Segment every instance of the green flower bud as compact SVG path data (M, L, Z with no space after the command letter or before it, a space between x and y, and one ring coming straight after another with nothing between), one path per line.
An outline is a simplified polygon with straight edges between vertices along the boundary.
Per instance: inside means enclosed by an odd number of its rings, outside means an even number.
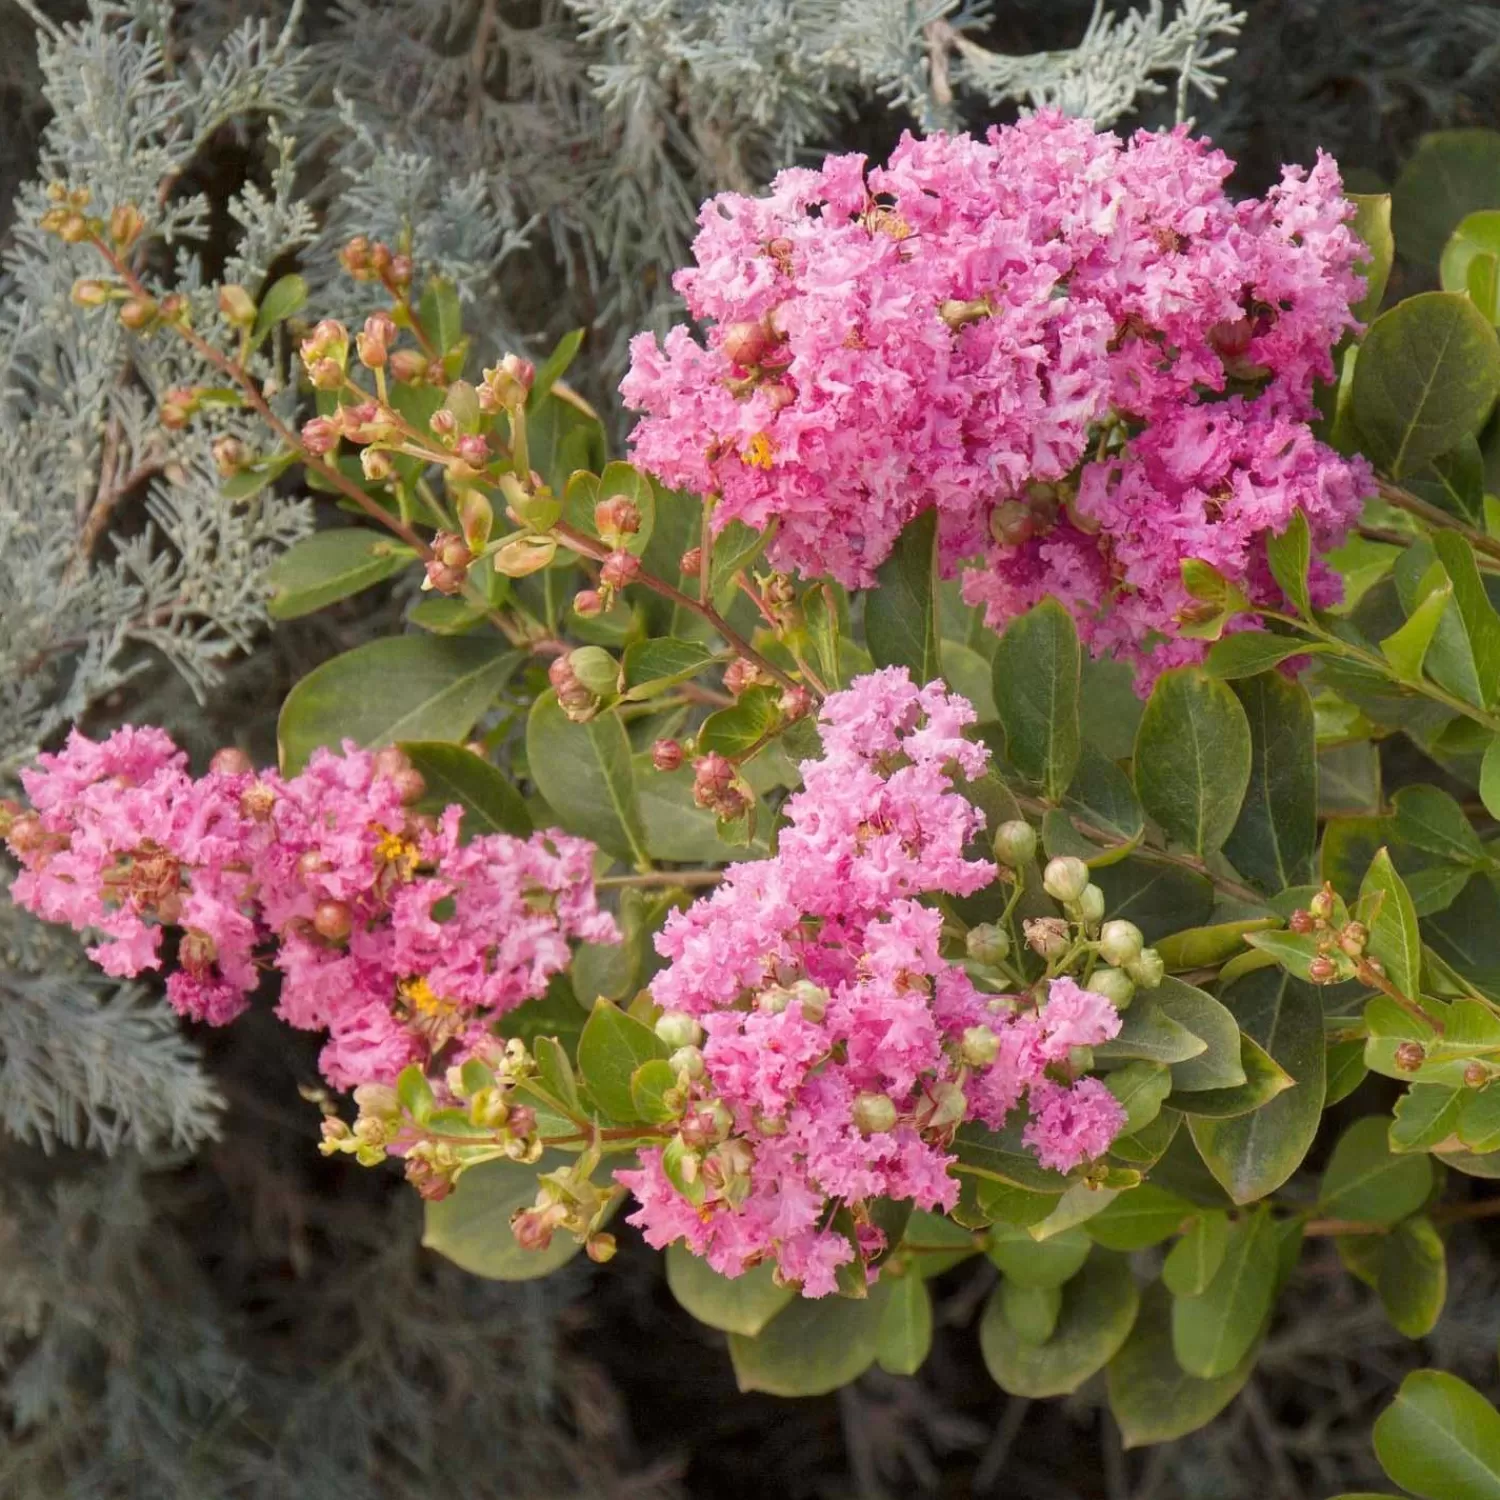
M1135 924L1125 920L1115 919L1103 924L1099 939L1099 954L1109 965L1120 966L1134 962L1140 955L1144 946L1143 934Z
M761 993L756 1002L759 1009L765 1013L775 1015L783 1013L791 1000L791 992L780 985L772 985Z
M673 1051L686 1047L697 1047L703 1039L703 1029L693 1017L681 1011L667 1011L656 1021L654 1029L658 1038Z
M1165 973L1164 963L1157 951L1153 948L1145 948L1134 962L1124 966L1130 977L1142 988L1153 989L1160 985Z
M353 1100L360 1113L379 1119L392 1120L399 1118L403 1109L395 1089L385 1084L368 1083L357 1086L353 1094Z
M992 1030L984 1025L965 1029L962 1037L961 1058L965 1064L975 1067L987 1066L995 1061L998 1054L998 1038Z
M996 860L1001 864L1014 868L1029 864L1035 857L1037 846L1036 830L1024 820L1012 820L1002 824L995 834L993 847Z
M1123 1010L1129 1006L1135 992L1135 983L1123 969L1116 967L1100 967L1091 975L1085 987L1089 991L1105 996L1119 1010Z
M1078 901L1089 884L1089 870L1084 861L1072 856L1060 856L1049 861L1044 869L1043 884L1045 892L1059 902L1070 903Z
M573 650L567 659L575 678L591 692L601 697L614 695L619 690L619 665L609 652L598 646L585 646Z
M791 988L789 995L799 1003L804 1019L810 1023L820 1022L824 1018L829 998L828 991L806 979L796 982Z
M888 1096L879 1093L863 1092L856 1096L852 1109L853 1123L863 1135L886 1132L893 1128L897 1119L897 1111L894 1103Z
M702 1077L705 1070L705 1066L702 1051L696 1046L689 1045L681 1047L674 1051L668 1060L673 1072L679 1074L686 1072L689 1078L696 1079Z
M1004 928L995 923L985 923L971 928L966 937L966 950L970 959L981 964L996 964L1004 961L1010 950L1010 939Z
M1103 920L1105 909L1105 896L1101 888L1095 884L1090 883L1085 888L1077 903L1078 916L1081 921L1088 925L1096 924Z

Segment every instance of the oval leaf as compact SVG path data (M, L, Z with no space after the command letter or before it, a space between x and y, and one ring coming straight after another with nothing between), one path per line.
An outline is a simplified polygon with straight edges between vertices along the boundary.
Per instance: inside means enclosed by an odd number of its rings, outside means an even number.
M906 666L919 686L941 677L940 649L935 605L936 585L936 511L927 511L907 525L877 575L877 587L866 594L865 611L866 643L876 666Z
M797 1294L792 1287L776 1285L773 1279L774 1266L768 1262L750 1269L733 1279L714 1271L702 1258L693 1254L680 1243L672 1243L665 1252L666 1280L676 1301L697 1320L712 1328L753 1338L758 1335Z
M577 1160L568 1153L553 1150L531 1165L505 1161L484 1162L466 1169L449 1197L425 1203L422 1243L473 1274L507 1282L545 1277L576 1255L582 1246L566 1232L556 1233L545 1250L527 1250L517 1244L509 1226L512 1213L535 1202L538 1190L537 1174L557 1170Z
M1449 1373L1432 1370L1417 1370L1406 1377L1393 1404L1375 1421L1374 1444L1380 1463L1392 1480L1426 1500L1500 1500L1500 1414L1471 1386Z
M518 791L498 768L464 746L438 741L407 741L401 745L426 783L426 792L420 805L424 809L438 812L455 803L465 810L461 830L464 840L480 835L501 833L524 838L532 832L532 820Z
M1081 752L1079 709L1081 654L1073 616L1055 599L1049 598L1008 624L994 657L994 697L1005 734L1007 759L1025 776L1040 785L1049 800L1058 801L1072 780Z

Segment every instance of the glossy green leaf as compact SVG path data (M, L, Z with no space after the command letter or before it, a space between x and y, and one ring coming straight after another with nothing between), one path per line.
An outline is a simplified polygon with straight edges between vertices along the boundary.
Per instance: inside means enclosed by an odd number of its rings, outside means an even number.
M463 740L522 661L522 653L500 649L493 640L409 635L378 639L329 660L297 683L284 701L277 725L282 772L289 775L301 770L316 747L336 747L347 738L368 749L407 740Z
M1033 1345L1018 1336L1008 1323L999 1290L989 1300L980 1324L981 1351L991 1376L1010 1395L1039 1398L1070 1393L1105 1365L1123 1345L1134 1322L1140 1297L1126 1262L1116 1255L1098 1254L1064 1289L1062 1309L1051 1337L1042 1345Z
M301 274L292 273L278 278L261 297L251 332L251 348L257 348L277 324L294 315L306 305L309 294L308 282Z
M652 1058L639 1066L631 1076L630 1089L634 1117L652 1124L661 1124L679 1118L682 1106L673 1107L664 1097L677 1086L677 1073L665 1059Z
M1447 1293L1447 1267L1443 1242L1431 1220L1421 1215L1401 1221L1383 1238L1376 1288L1391 1324L1408 1338L1422 1338L1431 1332L1441 1314Z
M1268 1196L1288 1180L1307 1155L1316 1136L1325 1102L1326 1060L1321 996L1318 990L1279 970L1263 970L1244 976L1221 992L1245 1036L1257 1043L1293 1080L1293 1084L1250 1112L1219 1119L1197 1116L1189 1119L1189 1130L1206 1165L1237 1204L1251 1203Z
M910 1272L904 1276L892 1279L878 1328L877 1362L888 1374L913 1375L920 1369L931 1349L933 1333L933 1313L931 1295L921 1275Z
M1447 684L1476 706L1493 708L1500 699L1500 618L1486 591L1472 547L1465 538L1452 531L1437 531L1431 541L1452 584L1454 607L1443 630L1438 641L1457 661Z
M1479 793L1484 806L1491 816L1500 819L1500 734L1489 742L1484 754L1479 783Z
M1173 1441L1206 1425L1224 1409L1244 1385L1254 1367L1256 1351L1253 1347L1233 1370L1208 1381L1184 1373L1172 1352L1171 1299L1160 1285L1152 1285L1143 1294L1138 1318L1126 1343L1107 1366L1109 1402L1126 1448Z
M1435 1370L1417 1370L1406 1376L1394 1402L1375 1420L1374 1444L1377 1457L1391 1479L1424 1500L1500 1500L1500 1413L1471 1386L1451 1374Z
M997 1291L1006 1322L1018 1338L1027 1344L1038 1346L1046 1343L1055 1330L1063 1301L1063 1289L1059 1286L1039 1287L1027 1286L1004 1278Z
M1268 1212L1261 1208L1233 1225L1220 1264L1205 1290L1199 1296L1177 1296L1172 1309L1172 1344L1179 1365L1187 1373L1206 1380L1227 1375L1247 1356L1262 1332L1275 1293L1276 1261L1273 1249L1274 1226Z
M554 691L549 690L537 698L528 717L526 736L527 768L545 800L567 830L590 839L612 853L644 863L646 840L628 737L617 715L605 712L582 724L570 721L559 705Z
M1170 1017L1206 1043L1205 1049L1191 1057L1171 1064L1174 1094L1199 1090L1233 1088L1246 1083L1246 1075L1240 1059L1240 1032L1234 1016L1225 1006L1204 991L1169 975L1149 995L1156 1005Z
M1093 880L1104 890L1110 918L1129 920L1139 927L1149 944L1185 927L1195 927L1208 921L1213 911L1214 888L1207 878L1177 864L1157 862L1143 856L1132 856L1093 871Z
M717 658L716 653L702 643L668 638L656 638L636 642L626 648L622 661L626 699L634 701L648 699L706 670Z
M1482 530L1484 525L1484 460L1477 440L1469 435L1453 448L1412 473L1406 481L1407 488L1424 500Z
M1090 1219L1085 1226L1086 1233L1098 1243L1108 1249L1123 1251L1139 1250L1162 1242L1178 1232L1186 1220L1199 1210L1190 1202L1147 1180L1139 1187L1120 1194L1099 1214Z
M578 328L563 334L547 357L536 369L528 398L528 407L535 408L542 404L558 380L564 376L576 357L585 339L586 329Z
M574 1070L567 1050L557 1037L539 1036L532 1042L532 1050L538 1065L538 1075L543 1085L552 1096L567 1109L577 1113L582 1113L582 1103Z
M912 1270L926 1278L937 1276L979 1253L979 1248L973 1232L943 1214L914 1210L907 1222L899 1248L909 1259Z
M1397 247L1402 256L1425 268L1436 267L1450 236L1465 217L1473 212L1494 207L1500 199L1500 134L1483 129L1450 129L1423 135L1398 177L1392 195L1392 222Z
M1082 1229L1071 1229L1038 1241L1026 1229L997 1226L991 1232L986 1248L988 1257L1008 1278L1019 1285L1037 1287L1060 1287L1078 1273L1088 1258L1093 1243Z
M1230 1221L1223 1211L1204 1210L1200 1212L1167 1256L1162 1269L1162 1281L1175 1297L1197 1297L1207 1290L1223 1263L1230 1239Z
M503 1160L480 1163L463 1171L453 1192L442 1200L425 1202L422 1243L474 1275L505 1281L538 1279L556 1270L578 1253L582 1246L567 1232L555 1233L546 1249L528 1251L517 1244L509 1223L516 1210L530 1206L536 1200L538 1173L557 1170L577 1160L567 1152L546 1152L538 1162L529 1165Z
M951 1148L957 1158L954 1169L961 1174L987 1178L1029 1191L1060 1195L1068 1187L1068 1179L1060 1174L1040 1166L1032 1152L1022 1142L1021 1137L1024 1121L1013 1115L1001 1131L991 1131L974 1121L961 1126L955 1135Z
M1076 628L1071 615L1057 600L1049 598L1008 624L994 657L994 697L1006 738L1007 756L1020 773L1040 786L1048 800L1058 801L1071 783L1081 754L1079 706L1081 658Z
M272 563L265 575L272 592L266 610L273 620L288 620L307 615L393 576L415 559L411 550L384 534L355 526L317 532L293 544Z
M1170 837L1200 855L1220 849L1235 825L1249 781L1252 759L1251 734L1244 710L1231 689L1199 668L1177 668L1163 674L1157 681L1138 730L1134 758L1134 780L1143 806Z
M1453 595L1452 584L1444 582L1431 590L1399 629L1380 641L1380 648L1398 679L1410 683L1420 683L1428 651L1438 631Z
M502 833L526 838L532 831L532 820L518 791L497 767L462 745L439 741L404 741L402 747L427 786L419 807L425 811L438 812L455 803L464 809L460 835L466 840L482 834Z
M1266 537L1267 562L1278 585L1297 613L1305 618L1312 618L1312 610L1308 580L1311 558L1311 538L1305 515L1298 509L1281 532L1269 532Z
M1200 927L1187 928L1158 939L1154 945L1169 973L1219 966L1228 959L1246 953L1245 939L1248 934L1275 928L1279 919L1269 918L1247 918Z
M701 1257L692 1253L680 1243L674 1243L664 1252L667 1284L677 1302L698 1321L718 1330L754 1338L798 1295L793 1287L776 1285L773 1278L774 1266L766 1262L730 1279L713 1270Z
M941 674L936 608L936 512L928 510L907 525L877 573L877 586L865 595L865 641L877 666L907 666L914 681L920 684L938 679Z
M444 357L456 350L462 337L462 318L460 302L455 284L445 278L433 277L427 281L417 306L416 317L429 341Z
M1392 1225L1422 1207L1431 1189L1434 1169L1426 1154L1396 1155L1389 1149L1386 1118L1369 1115L1354 1122L1338 1140L1320 1184L1319 1211L1329 1218Z
M1176 1093L1174 1103L1189 1116L1189 1126L1200 1120L1225 1120L1244 1116L1257 1112L1294 1085L1294 1080L1254 1039L1243 1033L1240 1037L1240 1064L1246 1080L1241 1084L1222 1088Z
M594 1103L611 1119L628 1123L640 1118L632 1090L632 1078L647 1061L668 1058L669 1050L649 1027L603 998L597 1000L580 1037L576 1061L583 1083Z
M779 1396L823 1395L851 1382L873 1364L879 1350L881 1325L890 1282L877 1282L866 1300L834 1296L811 1299L797 1296L753 1338L733 1331L729 1337L730 1353L740 1391L760 1391Z
M1421 964L1421 943L1417 916L1407 889L1394 868L1387 849L1382 848L1376 854L1361 886L1359 910L1370 931L1368 950L1383 966L1387 977L1404 995L1418 995Z
M1237 870L1259 889L1271 893L1311 879L1317 840L1318 776L1312 703L1305 688L1274 671L1235 681L1233 688L1249 723L1252 751L1249 784L1237 819L1222 850Z
M1222 680L1233 680L1253 676L1265 672L1291 657L1316 653L1325 649L1321 643L1305 641L1293 637L1248 630L1225 636L1214 644L1205 663L1206 670L1213 676Z
M1365 336L1353 378L1353 413L1370 455L1386 471L1399 479L1479 431L1500 390L1500 346L1494 327L1465 294L1431 291L1405 299L1376 319Z
M1395 836L1404 842L1455 862L1475 862L1484 859L1484 849L1461 805L1451 796L1437 787L1421 784L1401 788L1393 799Z
M1361 1039L1330 1044L1325 1051L1327 1082L1324 1108L1330 1108L1349 1096L1364 1080L1369 1073L1364 1061L1364 1044Z
M1097 1061L1138 1060L1168 1065L1180 1065L1207 1052L1210 1043L1193 1031L1160 1002L1155 991L1138 991L1130 1006L1122 1015L1120 1032L1109 1041L1097 1045L1093 1050Z
M1461 292L1468 290L1470 269L1476 258L1500 255L1500 210L1490 208L1467 214L1456 226L1443 248L1439 265L1440 282L1444 291Z
M1467 1092L1461 1087L1438 1083L1414 1082L1396 1103L1388 1136L1391 1149L1396 1152L1429 1151L1445 1144L1458 1144L1457 1131Z
M753 686L742 693L732 707L721 709L708 716L700 728L697 737L698 754L718 753L730 758L739 758L764 741L780 722L779 690L764 686Z
M1137 1060L1107 1074L1104 1079L1106 1086L1126 1111L1126 1120L1121 1133L1132 1134L1150 1124L1157 1116L1172 1087L1172 1076L1169 1068L1158 1062Z

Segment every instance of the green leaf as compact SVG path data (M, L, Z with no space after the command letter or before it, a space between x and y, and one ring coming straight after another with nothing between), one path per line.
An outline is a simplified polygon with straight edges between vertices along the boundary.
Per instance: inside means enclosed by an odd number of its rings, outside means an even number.
M1452 598L1452 585L1445 582L1436 587L1424 598L1401 628L1380 642L1380 647L1397 677L1403 682L1416 683L1422 680L1425 660Z
M1233 1370L1208 1381L1184 1373L1172 1352L1171 1301L1161 1286L1153 1285L1144 1292L1139 1315L1128 1340L1107 1366L1109 1402L1127 1448L1172 1441L1202 1427L1219 1414L1242 1389L1254 1367L1256 1351L1253 1347Z
M415 559L410 549L383 534L355 526L317 532L295 543L269 566L265 576L272 591L266 610L273 620L296 619L357 593L397 573Z
M1157 1116L1172 1087L1171 1072L1164 1064L1139 1059L1109 1073L1104 1079L1106 1085L1126 1112L1126 1121L1120 1133L1133 1134L1151 1123Z
M1200 1213L1168 1255L1162 1267L1162 1283L1177 1297L1197 1297L1207 1290L1223 1263L1230 1239L1230 1221L1223 1211L1205 1210Z
M1319 1128L1325 1097L1326 1056L1320 991L1278 970L1263 970L1241 977L1221 992L1245 1036L1256 1042L1295 1083L1249 1113L1216 1119L1199 1116L1189 1119L1189 1130L1204 1162L1236 1203L1247 1204L1268 1196L1289 1179L1310 1150Z
M1263 1207L1232 1226L1218 1271L1201 1295L1177 1297L1172 1308L1172 1344L1178 1363L1186 1373L1209 1380L1229 1374L1247 1356L1261 1334L1274 1297L1276 1276L1273 1221Z
M1240 1037L1240 1063L1246 1081L1239 1085L1176 1094L1175 1105L1188 1115L1190 1128L1196 1120L1225 1120L1245 1116L1259 1111L1272 1100L1293 1086L1294 1080L1254 1039L1242 1033Z
M545 1250L526 1250L516 1243L509 1221L516 1210L532 1205L538 1193L538 1174L557 1170L577 1161L569 1152L549 1151L531 1165L502 1160L479 1163L463 1171L453 1192L442 1200L425 1202L422 1243L472 1274L503 1281L531 1280L551 1274L580 1251L581 1245L567 1232L557 1232Z
M937 1276L979 1253L979 1247L972 1232L943 1214L914 1210L907 1222L899 1249L910 1256L911 1269L925 1278Z
M1069 1229L1039 1241L1023 1228L997 1225L990 1234L985 1251L994 1264L1015 1284L1031 1287L1054 1287L1063 1285L1079 1272L1088 1258L1093 1242L1081 1228Z
M1488 744L1483 757L1479 783L1479 793L1484 806L1491 816L1500 819L1500 734Z
M994 657L994 697L1006 736L1007 759L1027 778L1039 784L1049 801L1059 801L1073 778L1081 753L1079 707L1081 660L1076 627L1071 615L1056 599L1049 598L1008 624Z
M1120 1032L1109 1041L1097 1045L1092 1051L1097 1061L1110 1061L1139 1059L1160 1064L1180 1065L1207 1052L1209 1044L1178 1019L1158 999L1155 991L1138 991L1130 1007L1122 1015Z
M668 1062L660 1058L653 1058L639 1066L631 1076L630 1091L633 1111L636 1117L652 1124L662 1124L677 1118L681 1111L665 1102L664 1097L668 1091L676 1087L677 1075Z
M1493 207L1500 197L1500 134L1486 129L1453 129L1424 134L1398 177L1392 195L1392 218L1395 240L1402 256L1427 269L1437 266L1446 244L1456 227L1472 212Z
M742 693L733 706L718 710L704 721L696 736L699 755L716 752L732 759L742 756L762 741L780 723L779 690L764 686L753 686Z
M1266 537L1267 561L1276 582L1299 615L1310 619L1313 615L1308 580L1311 558L1311 538L1305 515L1298 509L1281 532L1269 532Z
M1433 949L1467 980L1493 998L1500 998L1500 895L1492 878L1478 878L1470 881L1457 899L1445 910L1424 920L1423 931Z
M1213 910L1213 886L1207 878L1177 864L1157 863L1147 858L1133 856L1092 872L1094 882L1104 890L1109 917L1131 921L1140 927L1147 942L1152 944L1174 931L1208 922Z
M773 1279L774 1266L767 1261L732 1279L715 1272L701 1257L693 1254L680 1243L673 1242L665 1252L666 1281L676 1301L698 1321L713 1328L754 1338L797 1296L793 1287L776 1285Z
M1458 863L1473 863L1484 859L1484 849L1461 805L1445 792L1434 786L1414 785L1401 788L1393 798L1395 818L1394 833L1402 841Z
M1214 644L1205 663L1205 669L1213 676L1222 680L1231 680L1259 675L1294 656L1316 653L1326 649L1322 643L1302 640L1294 637L1271 634L1265 631L1245 630L1225 637Z
M1223 853L1249 882L1269 894L1311 879L1317 840L1318 779L1313 708L1307 689L1275 672L1235 681L1233 688L1249 722L1252 751L1249 783L1238 818L1224 844Z
M420 810L440 812L452 803L463 807L462 834L465 840L481 834L503 833L525 838L532 832L532 822L521 795L499 769L466 747L442 741L406 741L401 745L427 785Z
M1493 707L1500 698L1500 619L1483 584L1473 549L1465 538L1452 531L1436 531L1431 541L1452 584L1454 605L1448 619L1458 619L1457 629L1446 626L1438 640L1460 659L1454 680L1446 684L1461 692L1467 700L1479 707Z
M532 1042L532 1049L538 1065L538 1074L543 1085L557 1101L576 1114L582 1114L582 1105L575 1074L567 1051L557 1037L539 1036Z
M957 1158L954 1170L961 1174L990 1179L1029 1191L1059 1195L1066 1190L1069 1181L1061 1174L1041 1167L1032 1153L1021 1142L1022 1123L1013 1116L1002 1131L991 1131L974 1121L960 1127L953 1140L952 1149Z
M463 740L522 661L522 653L497 649L494 640L411 635L378 639L331 659L298 682L284 701L278 722L281 769L287 776L303 769L315 748L337 746L346 738L367 749L407 740Z
M669 638L655 638L636 642L626 648L623 658L624 696L629 701L645 700L658 695L675 685L698 675L718 660L716 653L701 643Z
M1467 1093L1463 1088L1439 1083L1414 1082L1395 1104L1388 1139L1392 1150L1399 1153L1433 1150L1443 1144L1457 1144L1457 1129Z
M1435 1327L1446 1299L1447 1271L1444 1245L1430 1219L1420 1216L1401 1221L1383 1239L1376 1289L1392 1326L1409 1338L1423 1338Z
M1368 952L1382 964L1391 983L1405 995L1414 997L1418 994L1421 968L1421 943L1417 916L1407 889L1394 868L1387 848L1382 848L1376 853L1360 889L1359 910L1370 931Z
M645 833L635 784L629 739L618 716L603 712L582 725L569 720L557 702L555 691L549 690L537 698L528 718L526 739L527 769L545 800L567 830L590 839L612 853L645 863Z
M1351 1095L1369 1073L1364 1061L1364 1042L1357 1039L1328 1045L1325 1053L1327 1081L1324 1108L1330 1108Z
M565 333L558 341L546 359L536 370L528 398L528 406L534 408L540 405L572 364L584 341L586 329L578 328Z
M815 1300L797 1296L753 1338L731 1331L729 1347L739 1389L744 1392L761 1391L780 1396L824 1395L858 1378L874 1361L879 1351L881 1322L891 1283L883 1280L876 1283L865 1301L830 1295Z
M1420 497L1441 509L1482 530L1484 526L1484 459L1477 440L1470 435L1446 453L1439 455L1407 478L1407 487ZM1382 545L1365 542L1370 547Z
M631 1122L640 1119L632 1089L632 1079L639 1067L654 1059L666 1059L670 1052L653 1030L602 997L597 1000L580 1037L577 1053L578 1068L584 1085L595 1103L612 1121Z
M462 337L461 306L456 288L451 281L434 276L427 281L416 310L416 316L427 338L435 347L440 355L447 355L456 350Z
M876 666L907 666L915 683L924 684L941 676L940 649L935 607L937 512L929 510L916 518L903 530L886 562L877 571L877 586L865 594L865 640Z
M1166 976L1150 996L1165 1014L1207 1044L1201 1053L1171 1064L1174 1093L1232 1088L1246 1083L1246 1075L1240 1060L1240 1032L1232 1013L1207 993L1173 976Z
M1458 1135L1464 1146L1473 1153L1486 1154L1500 1149L1500 1086L1492 1083L1484 1088L1468 1091L1465 1096L1458 1124Z
M1374 1424L1374 1447L1383 1468L1393 1481L1426 1500L1500 1500L1500 1413L1471 1386L1449 1373L1433 1370L1417 1370L1406 1376L1395 1400Z
M1143 806L1169 836L1201 856L1221 848L1234 826L1249 782L1252 759L1251 734L1244 710L1231 689L1199 668L1177 668L1163 674L1157 681L1137 732L1133 776Z
M1086 1233L1105 1248L1120 1251L1134 1251L1158 1244L1178 1233L1184 1222L1198 1210L1194 1204L1148 1181L1139 1187L1120 1194L1099 1214L1090 1219L1085 1226Z
M1115 844L1123 851L1137 843L1143 831L1144 815L1130 780L1120 768L1086 740L1082 747L1077 769L1064 797L1065 815L1077 815L1108 842ZM1096 852L1090 859L1093 864L1114 862ZM1054 815L1049 810L1044 823Z
M1101 1368L1118 1352L1128 1336L1138 1310L1139 1294L1126 1262L1118 1256L1105 1254L1093 1256L1082 1272L1066 1285L1057 1325L1048 1341L1040 1346L1027 1343L1010 1326L999 1291L990 1298L980 1324L980 1345L987 1369L1000 1387L1011 1395L1038 1398L1070 1393Z
M1041 1287L1026 1286L1004 1278L997 1291L1005 1319L1016 1336L1027 1344L1035 1346L1045 1344L1055 1331L1064 1298L1061 1286Z
M1245 935L1276 927L1278 918L1247 918L1205 926L1188 928L1161 938L1154 945L1168 972L1179 972L1218 966L1233 957L1245 954Z
M1398 478L1454 447L1480 429L1500 390L1500 345L1493 326L1464 293L1428 292L1405 299L1376 319L1364 338L1353 378L1353 413L1370 455L1386 472Z
M1391 226L1392 198L1389 193L1376 194L1347 194L1357 209L1350 227L1369 249L1370 254L1357 265L1356 270L1367 279L1366 293L1351 310L1357 320L1367 323L1380 308L1394 256L1395 244Z
M1368 1116L1355 1121L1340 1137L1321 1180L1318 1210L1329 1218L1391 1225L1419 1210L1432 1188L1433 1170L1430 1158L1424 1154L1398 1155L1391 1152L1387 1138L1387 1121L1381 1116Z
M734 582L739 573L748 568L757 560L769 544L774 532L774 524L762 530L756 530L737 520L731 520L713 538L710 595L724 609L734 598Z
M251 347L257 349L276 325L298 312L308 302L309 290L306 280L300 274L292 273L281 277L270 286L261 298L251 333Z
M923 1278L913 1271L904 1276L891 1279L890 1290L881 1315L878 1332L877 1361L882 1369L893 1375L914 1375L925 1361L931 1348L933 1332L933 1313L930 1293Z

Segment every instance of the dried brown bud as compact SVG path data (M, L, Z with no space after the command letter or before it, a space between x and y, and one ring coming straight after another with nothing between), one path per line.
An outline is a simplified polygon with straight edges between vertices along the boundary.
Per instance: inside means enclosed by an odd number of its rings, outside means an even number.
M1463 1078L1465 1085L1472 1088L1482 1088L1489 1082L1490 1072L1483 1064L1476 1061L1467 1065L1464 1071Z
M397 745L388 745L375 752L372 761L372 773L379 778L392 778L405 771L412 769L412 764L406 752Z
M1398 1045L1394 1053L1393 1060L1396 1067L1404 1072L1414 1072L1421 1068L1426 1058L1425 1050L1422 1045L1414 1041L1405 1041Z
M222 435L214 440L211 449L217 470L221 476L228 477L240 471L247 462L249 456L243 443L238 439L229 435Z
M679 564L679 568L682 573L691 576L697 576L701 570L702 562L702 553L700 548L695 546L686 550L682 555Z

